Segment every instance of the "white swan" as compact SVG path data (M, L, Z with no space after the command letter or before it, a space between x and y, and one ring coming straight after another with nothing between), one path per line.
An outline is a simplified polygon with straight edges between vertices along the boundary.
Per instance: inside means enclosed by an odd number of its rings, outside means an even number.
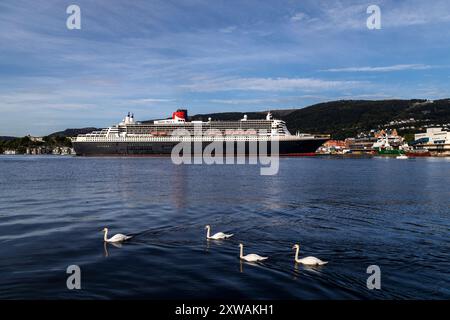
M253 262L262 261L268 259L268 257L263 257L256 254L248 254L244 256L243 253L243 243L239 244L240 250L240 259L244 260L248 262Z
M104 232L104 241L107 242L112 243L117 242L121 242L129 239L133 237L121 234L117 234L112 237L109 240L107 237L108 232L108 228L104 228L102 231Z
M315 257L310 256L300 259L298 258L300 247L298 244L295 244L292 249L296 249L295 258L295 262L306 265L324 265L328 263L329 262L325 262Z
M229 238L233 236L233 234L226 234L222 232L215 233L215 234L211 236L210 233L211 228L210 225L206 225L205 228L206 230L207 228L207 234L206 238L209 239L218 240L225 239Z

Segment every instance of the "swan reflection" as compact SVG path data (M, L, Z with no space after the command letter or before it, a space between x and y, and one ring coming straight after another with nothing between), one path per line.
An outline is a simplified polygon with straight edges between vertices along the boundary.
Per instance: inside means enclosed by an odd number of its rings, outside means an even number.
M240 260L240 273L244 273L244 269L243 265L246 264L244 265L249 265L254 267L258 266L258 264L254 262L248 262L240 259L239 262Z
M323 266L317 265L305 265L300 263L294 262L295 276L299 275L301 271L299 269L301 265L302 270L315 273L320 274L323 268Z
M109 255L108 246L111 245L117 248L121 248L124 246L120 243L112 243L104 242L104 255L105 257L109 257Z
M222 246L224 245L224 241L220 240L210 239L206 239L205 250L207 252L209 252L209 250L212 246L213 245L219 247L217 246Z

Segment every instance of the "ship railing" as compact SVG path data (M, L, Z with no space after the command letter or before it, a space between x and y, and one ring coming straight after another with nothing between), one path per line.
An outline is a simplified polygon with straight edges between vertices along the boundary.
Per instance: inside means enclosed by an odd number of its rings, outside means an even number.
M318 139L329 139L331 135L311 135L307 134L299 135L269 135L241 136L237 135L223 136L154 136L145 135L133 136L91 136L78 136L75 141L78 142L175 142L186 141L197 142L202 141L202 142L225 141L259 141L280 140L284 141L289 140L296 140L299 138L306 138L310 137Z
M322 139L322 138L326 139L330 139L331 137L331 135L329 134L314 134L313 136L316 138Z

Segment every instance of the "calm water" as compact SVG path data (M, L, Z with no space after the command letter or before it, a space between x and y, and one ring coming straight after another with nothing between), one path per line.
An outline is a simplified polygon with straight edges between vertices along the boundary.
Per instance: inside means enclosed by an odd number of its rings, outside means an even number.
M401 160L376 158L372 159L290 158L282 159L278 176L260 176L257 166L174 166L168 158L95 158L0 156L0 299L33 298L80 298L84 299L129 298L164 299L168 298L345 299L372 299L405 298L450 299L450 159L419 159ZM310 268L294 265L292 245L299 241L302 255L312 255L331 262L323 267ZM135 238L119 247L104 244L100 230L106 225L113 234L119 232L136 234ZM267 255L271 258L258 266L239 262L238 245L241 240L245 245L245 251ZM81 267L82 291L68 290L66 286L66 268L73 263ZM369 291L366 286L366 268L373 263L381 267L381 290ZM204 224L212 224L213 231L226 231L236 234L231 240L221 242L205 240Z

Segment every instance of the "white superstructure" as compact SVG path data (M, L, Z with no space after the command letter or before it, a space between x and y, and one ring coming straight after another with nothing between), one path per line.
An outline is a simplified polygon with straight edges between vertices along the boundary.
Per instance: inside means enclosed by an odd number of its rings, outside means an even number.
M239 141L246 140L250 141L259 140L298 140L315 138L316 136L308 134L302 134L292 135L287 128L286 123L281 120L274 119L269 111L265 119L249 120L246 114L242 119L235 121L214 121L209 118L208 121L186 121L186 110L177 110L173 115L171 119L156 120L151 123L143 123L135 121L134 116L131 112L118 124L101 130L79 135L74 140L74 142L166 142L182 141L227 141L234 140Z

